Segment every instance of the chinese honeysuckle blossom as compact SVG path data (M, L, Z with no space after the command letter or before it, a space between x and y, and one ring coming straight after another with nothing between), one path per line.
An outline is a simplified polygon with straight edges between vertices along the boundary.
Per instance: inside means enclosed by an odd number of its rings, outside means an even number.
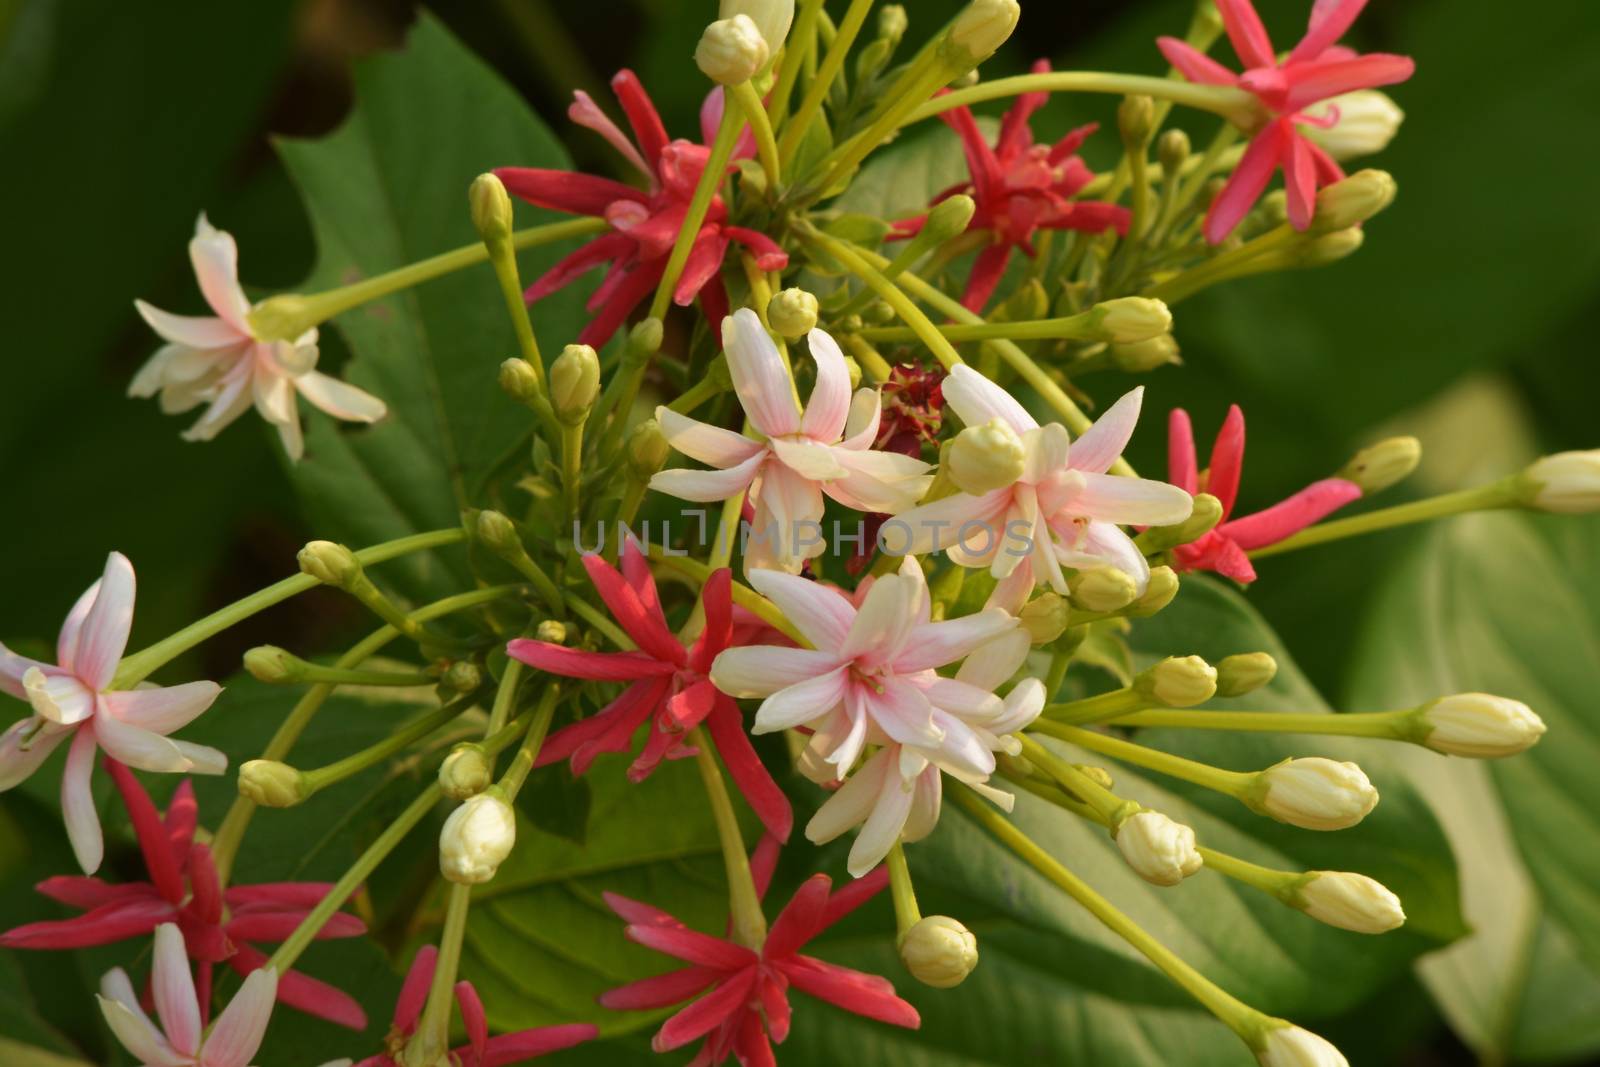
M1300 125L1333 126L1338 120L1338 112L1312 111L1314 105L1343 94L1406 81L1415 69L1410 57L1379 53L1360 55L1336 44L1367 4L1367 0L1314 0L1306 33L1281 62L1251 0L1217 0L1217 8L1230 40L1245 70L1236 74L1178 38L1162 37L1157 43L1164 56L1189 81L1201 84L1236 86L1255 95L1267 114L1230 178L1211 205L1203 227L1207 240L1214 244L1223 240L1251 210L1277 169L1284 170L1289 221L1301 231L1310 226L1318 188L1343 178L1343 171L1331 156L1302 132Z
M1142 401L1142 386L1122 396L1074 443L1060 424L1039 425L1015 399L971 368L958 364L946 379L942 390L946 402L970 428L999 420L1020 438L1025 457L1021 476L1014 483L979 495L961 492L897 515L898 537L909 539L908 552L918 554L944 549L959 566L987 568L1000 583L989 603L1015 611L1039 582L1046 582L1062 596L1069 592L1061 567L1114 566L1131 576L1142 595L1149 577L1149 564L1121 525L1171 525L1189 518L1193 500L1187 492L1164 482L1106 474L1122 452L1137 422ZM885 524L885 543L895 544Z
M712 664L712 682L731 696L763 699L752 729L756 734L806 726L813 736L802 760L812 777L844 779L869 744L883 746L852 779L868 775L868 783L841 788L840 794L882 796L850 852L848 868L858 878L879 862L905 829L910 840L929 832L937 816L937 780L940 770L977 785L993 774L996 730L1009 732L1013 709L989 689L958 678L942 678L934 669L964 658L1016 628L1017 621L999 608L940 622L930 622L930 601L919 563L908 556L897 574L877 578L858 609L837 589L774 570L751 571L751 583L778 606L814 648L806 649L765 646L728 649ZM811 840L828 840L855 824L848 821L831 833L821 832L836 820L825 807L806 829Z
M202 213L189 246L190 257L201 291L216 317L174 315L136 299L135 306L150 327L167 342L145 363L128 388L129 395L143 399L159 394L162 411L173 415L207 403L205 413L182 435L188 440L210 440L254 404L261 416L276 427L289 457L298 461L304 450L296 393L335 419L371 423L385 416L386 404L366 392L315 370L319 355L315 327L292 340L259 340L248 321L252 308L237 279L237 247L231 234L213 227Z
M681 453L719 469L706 471L682 469L661 471L652 478L650 487L681 499L702 502L722 501L747 488L755 510L754 532L745 551L747 573L766 566L797 574L807 559L823 553L820 523L824 494L857 511L892 513L911 507L931 483L927 463L903 454L871 450L880 422L880 397L874 389L860 389L852 399L847 366L837 343L824 331L812 329L807 340L817 369L816 382L803 414L796 410L789 374L777 347L753 310L741 309L722 321L723 344L733 384L751 426L766 439L759 440L658 407L655 415L668 442Z
M68 838L84 873L94 873L103 857L103 839L90 784L97 746L125 765L152 772L221 774L227 768L226 756L216 749L167 738L210 707L222 689L211 681L119 691L109 689L130 634L135 596L135 572L124 555L111 553L101 578L80 597L63 624L57 643L57 665L21 657L0 644L0 690L30 703L34 714L14 724L0 738L0 792L25 780L58 745L70 741L60 792Z
M247 1067L262 1043L274 1002L278 975L269 967L251 972L209 1032L205 1031L207 1005L199 998L189 967L182 934L176 924L164 923L155 930L151 990L159 1027L147 1015L126 972L116 967L102 977L99 1004L109 1028L135 1061L148 1067Z

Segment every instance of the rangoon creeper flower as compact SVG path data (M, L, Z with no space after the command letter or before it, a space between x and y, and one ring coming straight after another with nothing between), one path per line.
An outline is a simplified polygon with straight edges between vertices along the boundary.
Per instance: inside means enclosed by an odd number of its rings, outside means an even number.
M1009 677L1028 649L1025 635L997 650L983 647L1018 628L1015 620L999 609L932 623L926 583L916 559L906 558L898 573L875 580L858 610L847 597L830 587L776 571L753 570L750 582L777 605L814 648L747 647L724 651L712 666L712 682L731 697L764 698L751 731L758 734L804 726L813 732L801 766L815 779L844 779L869 744L883 746L818 811L805 831L812 842L823 843L864 822L849 855L848 870L858 878L878 864L897 839L917 840L931 832L939 814L941 770L979 788L993 772L999 733L1011 733L1038 714L1044 699L1040 683L1022 684L1012 701L1002 701L992 689ZM980 651L966 677L943 678L934 670Z
M534 1028L494 1037L489 1037L488 1024L481 1000L470 982L463 980L455 983L454 992L469 1041L468 1045L451 1051L443 1062L458 1063L465 1067L503 1067L567 1048L598 1037L598 1028L589 1024L571 1024ZM360 1061L355 1067L399 1067L403 1050L415 1032L427 999L437 965L438 948L427 944L418 951L408 971L397 1000L391 1029L385 1039L385 1051Z
M1023 93L1003 117L996 143L991 147L968 107L953 108L939 115L961 139L971 180L942 191L933 199L935 204L960 193L970 193L977 206L966 232L985 232L991 239L972 266L961 301L970 311L982 311L998 285L1015 249L1034 257L1034 235L1041 230L1070 230L1096 234L1111 228L1125 235L1131 217L1127 209L1115 204L1074 199L1095 177L1076 152L1099 127L1094 122L1074 129L1053 145L1034 143L1029 118L1049 100L1047 92ZM897 224L893 238L913 237L928 222L926 214ZM1035 73L1049 72L1050 62L1041 59L1032 66Z
M1074 444L1061 424L1039 425L1014 398L969 367L958 364L943 382L943 398L969 428L999 419L1022 440L1026 458L1021 476L1012 484L978 495L962 492L900 514L885 527L885 542L891 544L888 526L902 527L912 555L943 549L962 567L985 567L1000 581L989 603L1017 610L1037 583L1046 582L1062 597L1070 592L1062 567L1114 566L1133 578L1140 596L1148 586L1149 563L1119 524L1168 525L1187 519L1194 504L1188 492L1162 482L1106 474L1132 436L1142 401L1142 386L1119 398Z
M197 962L201 997L208 1004L214 965L224 963L241 975L249 975L267 963L267 956L250 942L284 940L333 888L331 883L293 882L232 885L223 890L208 846L194 840L199 812L190 781L181 782L163 818L133 774L118 762L105 762L129 813L150 880L114 885L92 877L54 876L36 885L37 892L86 913L64 920L33 922L0 934L0 948L69 950L109 944L148 935L163 923L176 923L188 955ZM359 1003L341 990L290 969L276 983L276 998L286 1005L353 1030L364 1030L368 1021ZM367 926L355 916L336 911L317 935L320 940L364 935Z
M1350 872L1316 871L1310 872L1310 880L1298 890L1297 904L1307 915L1329 925L1359 933L1378 934L1397 928L1405 922L1405 915L1399 898L1385 886L1368 876Z
M360 389L315 370L319 355L315 327L293 340L263 340L256 335L249 320L252 307L237 279L237 247L231 234L213 227L202 213L189 246L190 257L202 293L217 317L197 317L172 314L136 299L135 306L150 327L167 342L144 364L128 388L129 395L143 399L159 394L163 413L178 414L205 403L209 405L198 421L182 435L188 440L210 440L253 405L264 419L276 427L290 460L301 459L304 447L296 394L338 420L373 423L387 414L384 402Z
M770 566L797 574L806 560L825 550L820 526L824 494L857 511L893 513L911 507L931 483L927 464L908 456L870 449L879 431L880 397L874 389L860 389L851 397L847 366L837 343L822 330L811 330L807 344L817 367L816 383L803 415L796 411L788 372L776 346L753 310L741 309L722 321L723 344L734 387L752 427L767 439L763 441L692 419L660 406L655 415L667 440L680 452L719 469L708 471L676 469L657 472L649 487L686 500L709 502L725 500L748 487L755 510L754 532L746 551L746 573Z
M1475 758L1499 758L1517 754L1535 745L1547 730L1543 720L1526 705L1518 701L1483 693L1467 693L1443 697L1421 708L1420 718L1427 731L1421 743L1437 751L1452 755Z
M628 769L628 779L640 783L664 760L694 756L695 750L684 743L684 734L703 723L734 782L768 830L779 841L787 840L793 823L792 808L750 744L738 706L707 678L713 662L735 639L730 573L725 567L711 574L704 587L705 626L692 647L686 651L666 624L648 562L636 544L627 539L621 552L621 573L595 554L581 557L599 596L639 650L613 653L586 652L543 641L516 638L507 645L508 655L538 669L566 677L630 683L620 696L595 715L553 733L541 747L536 767L570 758L573 774L583 774L601 753L627 751L639 726L649 721L650 731L642 752ZM747 624L740 629L750 634L755 628Z
M183 936L175 923L163 923L155 931L151 990L159 1027L144 1012L127 973L116 967L103 976L98 999L103 1016L116 1038L138 1063L154 1067L247 1067L262 1043L273 1006L277 976L271 967L251 972L208 1034L204 1032L209 995L203 999L197 993L185 953Z
M1261 1067L1349 1067L1348 1062L1341 1052L1324 1038L1298 1027L1286 1024L1272 1028L1263 1039L1263 1046L1256 1054Z
M1273 506L1240 518L1231 518L1240 485L1245 445L1245 419L1239 406L1232 404L1214 443L1207 470L1198 471L1193 428L1187 412L1180 408L1170 413L1168 445L1169 481L1190 493L1208 492L1222 504L1222 522L1193 543L1178 546L1173 553L1173 565L1178 571L1210 570L1242 583L1254 582L1257 574L1246 552L1277 543L1362 496L1362 488L1354 482L1337 477L1320 480Z
M1305 231L1311 223L1317 189L1344 176L1334 159L1300 130L1302 125L1332 126L1338 114L1311 111L1315 104L1355 91L1407 81L1416 66L1409 57L1386 54L1359 55L1336 44L1365 7L1368 0L1315 0L1306 33L1281 62L1251 0L1217 0L1217 8L1244 71L1238 75L1179 39L1161 36L1157 43L1164 56L1189 81L1202 84L1235 86L1253 93L1267 114L1231 177L1211 205L1205 223L1205 237L1213 244L1223 241L1257 202L1276 169L1284 171L1289 219L1294 228Z
M690 929L672 915L613 893L603 894L608 906L628 923L625 932L628 940L683 961L690 966L611 990L598 998L602 1006L617 1010L657 1010L710 991L669 1018L651 1040L656 1052L670 1051L705 1036L708 1040L693 1063L713 1067L734 1056L741 1065L775 1065L771 1044L781 1044L789 1034L791 1011L787 994L791 987L852 1013L881 1022L914 1029L921 1025L917 1010L896 995L889 980L830 963L799 952L805 945L872 897L887 884L887 873L882 868L834 893L827 875L814 875L803 884L771 925L763 945L754 949Z
M151 772L221 774L227 767L227 757L216 749L166 738L210 707L222 688L208 681L122 691L108 689L129 638L135 598L135 574L127 557L113 551L108 558L103 576L78 599L61 628L55 666L23 657L0 645L0 691L31 703L34 714L12 725L0 738L0 791L10 789L31 775L57 746L70 739L61 789L64 820L74 854L85 873L94 873L103 858L103 840L90 783L97 745L121 763Z

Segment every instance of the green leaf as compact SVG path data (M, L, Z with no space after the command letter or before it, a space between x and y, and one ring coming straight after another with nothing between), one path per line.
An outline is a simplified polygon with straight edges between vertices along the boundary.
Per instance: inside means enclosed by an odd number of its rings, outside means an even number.
M334 324L352 352L344 376L388 402L390 416L371 429L340 426L317 414L310 419L306 458L295 470L295 480L320 531L361 546L459 522L459 510L481 500L482 482L499 460L517 447L530 426L530 414L498 391L497 368L516 348L508 316L488 266L477 266L348 312ZM502 80L424 13L403 52L371 58L356 71L356 106L340 130L319 141L282 141L278 150L306 201L319 248L318 266L303 287L307 292L347 284L477 240L466 208L466 189L475 175L503 164L568 168L567 156L546 128ZM407 560L404 587L409 594L438 596L470 583L463 552ZM538 304L534 323L545 349L567 342L579 329L580 302L574 290ZM521 265L525 281L542 273L562 251L551 246L526 254ZM557 218L549 213L522 207L516 224L523 228Z
M1515 758L1484 763L1413 753L1417 780L1440 813L1464 870L1466 918L1478 929L1476 935L1422 963L1421 976L1462 1038L1488 1059L1562 1059L1594 1054L1600 1044L1600 870L1592 845L1600 786L1592 771L1600 752L1600 718L1594 699L1600 677L1593 651L1600 636L1600 564L1594 551L1600 520L1494 514L1469 516L1437 529L1395 569L1381 590L1354 667L1352 690L1365 706L1403 706L1453 692L1485 691L1526 701L1546 720L1550 732L1538 746Z

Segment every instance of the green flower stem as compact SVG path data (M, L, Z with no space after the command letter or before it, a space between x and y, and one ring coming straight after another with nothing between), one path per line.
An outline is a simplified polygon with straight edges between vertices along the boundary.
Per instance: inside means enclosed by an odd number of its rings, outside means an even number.
M1024 733L1021 737L1024 756L1057 783L1065 794L1081 803L1092 815L1095 820L1108 827L1118 826L1123 818L1139 810L1139 805L1116 795Z
M967 235L961 234L942 242L934 238L938 235L929 234L923 229L906 241L894 258L881 268L880 273L886 281L893 282L903 273L911 268L918 260L941 244L954 245ZM860 314L870 303L874 295L873 290L864 287L842 306L837 313L837 318ZM930 274L938 273L930 270Z
M1252 1040L1262 1025L1262 1015L1235 998L1210 981L1144 930L1007 820L964 787L958 785L952 791L957 803L1001 842L1069 895L1114 933L1121 937L1210 1012L1246 1040Z
M112 689L130 689L176 657L226 629L297 594L317 587L321 583L308 575L296 574L220 609L154 644L122 659L111 685ZM414 535L369 547L354 554L364 566L385 562L411 553L458 543L465 539L465 532L458 527Z
M751 588L734 579L731 583L732 598L735 603L756 615L802 647L812 647L799 631L782 614L776 606ZM702 584L708 579L713 568L691 558L665 554L660 546L651 546L648 553L650 559L657 567L673 571L696 584Z
M941 59L937 49L919 56L907 73L884 96L886 105L864 130L836 148L818 164L813 172L824 175L819 181L808 182L798 199L807 203L829 193L859 166L870 153L891 139L897 130L908 122L919 101L925 101L964 71L953 68Z
M831 237L808 225L800 231L803 239L817 246L861 278L863 282L887 303L910 329L911 334L925 345L947 371L962 362L960 356L941 332L902 290L883 276L877 266L851 245Z
M807 66L808 57L814 57L817 20L823 6L823 0L803 0L795 19L784 51L777 81L768 103L769 124L775 129L787 126L789 113L789 103L802 70Z
M922 916L918 905L902 842L897 840L888 853L886 865L889 873L890 887L897 923L897 937L903 938L911 928L921 921Z
M379 687L407 687L430 686L438 682L438 677L424 672L394 672L348 669L301 661L296 668L292 682L298 684L322 684Z
M584 427L581 423L562 423L560 431L563 498L569 524L581 520L581 504L580 491L582 474L581 470L583 446Z
M484 244L496 277L518 345L521 357L531 367L538 391L532 395L531 406L543 426L547 437L553 437L559 426L549 400L548 378L525 299L513 243L514 235L511 239L485 240Z
M744 123L744 117L739 107L724 107L722 120L713 142L704 170L694 192L649 311L649 317L664 318L672 302L674 290L685 266L691 249L727 168Z
M950 342L968 342L1006 339L1017 340L1047 340L1062 339L1101 340L1103 313L1093 308L1078 314L1059 318L974 324L943 324L935 327ZM908 327L866 327L858 335L870 341L906 341L915 339L916 333Z
M1202 845L1197 847L1206 868L1262 891L1285 903L1291 903L1291 898L1296 887L1306 879L1301 872L1285 872L1258 865Z
M504 728L510 718L510 714L514 706L517 691L527 668L520 660L509 658L500 678L485 734L492 735Z
M458 717L476 703L475 697L470 695L458 699L417 718L377 743L333 763L301 772L306 797L349 778L383 762L403 751Z
M738 535L738 529L747 490L742 490L725 501L708 558L708 575L716 570L727 566L731 558L734 542ZM705 620L704 583L690 616L680 631L680 637L686 641L695 639L703 629ZM748 420L744 429L749 430Z
M557 618L564 616L566 609L566 600L560 588L549 575L528 553L519 540L507 551L495 553L503 560L524 576Z
M781 162L772 126L758 92L749 80L730 88L734 101L742 111L755 139L758 157L766 177L769 191L775 196L781 179Z
M295 705L264 748L261 759L280 761L284 759L312 719L337 688L329 684L319 684L306 692ZM256 808L255 804L243 795L234 799L212 842L212 854L222 886L226 886L234 857ZM439 600L412 613L418 620L427 620L490 603L503 598L529 592L528 587L520 585L502 585L464 592ZM340 667L356 667L400 636L398 629L385 625L348 650L335 664Z
M1363 737L1374 739L1412 741L1415 737L1415 709L1392 711L1331 714L1323 713L1293 713L1215 710L1147 710L1117 717L1111 721L1118 726L1165 727L1193 729Z
M810 125L818 118L823 103L835 79L841 70L851 48L872 6L873 0L853 0L838 26L833 40L818 66L816 73L796 110L785 124L783 136L778 145L779 158L786 164L793 159Z
M1043 711L1043 716L1058 722L1072 724L1087 724L1116 719L1149 706L1150 701L1131 687L1119 689L1071 702L1048 704Z
M707 368L705 375L695 382L675 399L666 406L677 414L687 414L726 391L725 377L726 357L720 353Z
M620 649L626 651L634 650L636 646L627 636L610 618L591 605L574 595L567 598L568 607L577 615L607 637Z
M437 634L429 629L413 615L408 614L383 593L364 572L357 573L343 589L405 637L419 644L463 651L471 650L471 643Z
M522 744L500 781L499 786L507 803L513 802L534 765L549 730L561 692L560 685L553 681L548 684L532 717Z
M1086 71L1059 71L1023 75L987 81L928 100L915 110L908 120L908 124L930 118L955 108L1037 92L1090 92L1120 95L1145 95L1217 114L1237 125L1249 125L1260 108L1253 94L1238 88L1204 85L1161 77Z
M1175 211L1180 212L1194 202L1202 192L1213 173L1219 170L1232 170L1242 158L1246 146L1237 144L1241 134L1240 129L1230 123L1222 125L1200 158L1188 172L1179 195Z
M1068 671L1077 651L1077 647L1062 647L1058 639L1057 646L1052 648L1050 662L1045 682L1047 697L1052 697L1059 692Z
M1315 525L1277 543L1249 552L1250 559L1261 558L1349 537L1469 512L1514 507L1519 504L1515 477L1473 488Z
M1254 774L1228 771L1103 734L1040 718L1032 725L1031 729L1101 754L1243 800L1258 777Z
M879 384L887 382L892 373L892 368L878 351L866 341L855 335L848 335L843 338L844 343L865 374Z
M709 739L701 726L689 732L688 742L696 751L696 759L717 827L727 873L734 938L740 944L759 951L766 937L767 925L751 871L742 835L722 773Z
M454 1000L453 991L457 975L471 896L471 885L451 882L448 890L445 919L439 940L439 953L424 1009L411 1044L415 1052L415 1062L425 1063L443 1062L449 1047L450 1014Z
M1219 254L1150 288L1144 294L1172 305L1212 285L1258 271L1274 256L1309 238L1285 222L1230 251Z

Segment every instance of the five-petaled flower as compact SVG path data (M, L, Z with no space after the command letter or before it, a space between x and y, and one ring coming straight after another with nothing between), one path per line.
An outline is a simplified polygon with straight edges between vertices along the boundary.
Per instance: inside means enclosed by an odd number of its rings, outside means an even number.
M251 972L209 1032L205 1031L209 997L199 997L188 963L183 936L176 924L164 923L155 929L151 990L159 1027L147 1016L125 971L116 967L102 977L99 1001L102 1014L116 1038L138 1063L154 1067L247 1067L261 1045L273 1006L277 974L271 967Z
M121 763L152 772L221 774L227 767L226 755L215 749L165 737L209 708L222 689L211 681L119 691L109 689L130 635L135 596L135 574L126 556L112 552L101 577L79 598L64 622L58 638L56 666L23 657L0 645L0 690L30 703L34 714L13 724L0 738L0 792L28 778L57 746L70 739L61 789L64 820L73 851L84 872L93 874L103 859L103 840L90 783L97 745Z
M940 192L934 203L958 193L971 193L976 207L966 232L987 233L990 243L979 253L970 273L960 302L971 311L982 311L1001 279L1014 249L1034 257L1033 236L1040 230L1072 230L1096 234L1111 228L1125 234L1131 218L1127 209L1115 204L1074 199L1095 177L1076 152L1099 125L1092 123L1076 128L1053 145L1034 144L1029 119L1048 99L1047 92L1022 93L1003 118L996 143L991 148L968 107L951 108L940 116L960 137L971 180ZM926 215L899 224L894 235L907 238L922 229ZM1049 61L1040 59L1033 67L1035 74L1050 70Z
M612 231L583 245L534 282L524 295L530 303L551 295L601 263L610 263L606 277L586 305L593 317L578 336L578 342L600 347L659 284L710 154L710 145L723 114L723 90L719 86L707 99L701 113L704 144L668 139L662 120L634 72L622 69L610 82L634 135L631 141L584 92L577 91L568 117L600 134L645 176L646 190L587 174L538 168L502 167L494 171L511 194L540 207L605 219ZM728 208L720 196L713 197L674 291L674 302L685 307L698 296L708 322L717 323L727 314L728 300L719 272L730 245L736 242L751 251L760 270L783 270L789 257L775 241L758 231L727 224ZM734 152L735 158L754 154L754 142L747 135Z
M1317 189L1344 176L1334 159L1301 131L1299 125L1332 126L1338 119L1337 112L1306 113L1316 104L1342 94L1406 81L1415 69L1410 57L1379 53L1360 55L1336 44L1364 8L1368 0L1315 0L1306 33L1281 63L1251 0L1216 0L1228 37L1245 70L1237 75L1181 40L1162 36L1157 42L1164 56L1189 81L1202 84L1236 86L1253 93L1268 114L1230 178L1211 205L1203 229L1210 243L1220 243L1238 224L1261 196L1276 169L1284 170L1289 220L1297 229L1306 230L1313 216Z
M1257 576L1246 552L1279 542L1362 496L1361 488L1353 482L1336 477L1320 480L1275 505L1245 517L1230 519L1239 489L1245 445L1245 421L1240 407L1232 405L1213 445L1209 467L1203 472L1198 469L1195 443L1189 415L1182 409L1174 409L1169 416L1169 477L1171 482L1189 493L1206 492L1216 497L1222 505L1222 522L1198 540L1174 549L1175 570L1211 570L1243 583L1253 582Z
M1142 594L1150 575L1146 559L1119 524L1168 525L1188 519L1193 505L1190 495L1162 482L1106 474L1125 447L1137 423L1142 401L1142 386L1124 395L1073 443L1060 423L1040 426L1014 398L975 371L959 364L946 379L943 390L946 402L970 428L998 420L1019 437L1026 456L1021 476L1012 484L978 495L960 492L896 516L913 555L944 548L959 566L986 567L1001 582L989 602L1014 611L1024 603L1036 583L1047 582L1060 595L1068 592L1062 567L1113 566L1129 574Z
M552 674L598 681L626 681L629 687L599 713L552 734L541 747L536 766L570 758L573 773L582 774L601 753L628 751L637 728L649 720L649 739L627 772L631 781L643 781L663 760L692 756L695 750L684 743L684 734L703 723L738 788L773 836L786 841L792 827L792 808L750 744L738 706L706 677L714 660L733 640L731 576L726 567L712 573L704 587L705 626L691 648L686 650L667 626L647 560L631 540L624 540L621 573L595 554L581 558L598 593L638 650L599 654L532 639L513 639L508 645L508 655Z
M244 976L260 968L268 957L247 942L284 940L333 887L328 883L297 882L232 885L223 890L208 845L194 840L199 813L190 781L181 782L163 818L132 772L109 759L105 764L125 803L142 851L149 881L113 885L89 876L54 876L35 886L46 897L86 912L70 919L30 923L0 934L0 946L16 949L80 949L148 935L161 924L176 923L189 956L198 962L200 1001L209 1003L214 963L225 963ZM358 1031L366 1027L366 1014L353 998L330 985L291 970L283 973L277 983L277 998L286 1005ZM320 939L354 937L366 933L365 924L354 916L336 911L317 935Z
M892 1025L916 1029L921 1022L915 1009L896 995L889 980L800 954L804 946L886 886L887 873L882 868L832 894L829 877L816 874L803 883L772 925L758 950L693 930L669 914L613 893L604 894L608 906L627 922L626 935L632 941L686 962L689 966L603 993L599 1003L614 1010L652 1010L670 1006L711 990L666 1020L651 1043L658 1053L673 1050L704 1036L708 1040L693 1064L714 1067L733 1055L743 1067L776 1067L771 1044L784 1042L790 1029L791 1010L787 993L791 986L842 1009Z
M536 1028L490 1037L484 1008L472 984L462 979L453 988L470 1044L449 1052L442 1061L466 1067L503 1067L567 1048L598 1037L598 1028L589 1024L570 1024ZM356 1067L395 1067L402 1062L403 1050L414 1035L428 996L437 964L438 949L431 944L419 950L406 976L396 1003L392 1027L386 1038L384 1052L359 1061Z
M813 329L807 342L816 367L816 381L803 414L797 410L790 375L776 346L753 310L741 309L722 322L724 349L733 384L751 426L766 439L760 440L683 416L663 406L655 414L667 441L681 453L720 469L709 471L674 469L654 474L649 487L683 499L702 502L722 501L748 487L755 506L754 528L745 550L746 573L769 566L797 574L806 560L824 552L821 524L824 494L857 511L893 513L909 508L926 490L931 481L926 463L906 455L872 450L880 426L881 402L878 391L864 387L851 396L847 366L837 343L824 331Z
M372 423L386 415L386 404L364 391L316 370L319 354L315 327L291 341L258 339L249 319L252 308L237 279L237 248L231 234L213 227L202 213L189 246L190 257L201 291L216 317L174 315L136 299L135 306L150 327L167 342L145 363L128 388L131 396L143 398L159 395L162 412L174 415L208 403L200 419L182 435L188 440L210 440L253 405L264 419L276 427L289 458L298 460L304 451L297 395L336 419Z

